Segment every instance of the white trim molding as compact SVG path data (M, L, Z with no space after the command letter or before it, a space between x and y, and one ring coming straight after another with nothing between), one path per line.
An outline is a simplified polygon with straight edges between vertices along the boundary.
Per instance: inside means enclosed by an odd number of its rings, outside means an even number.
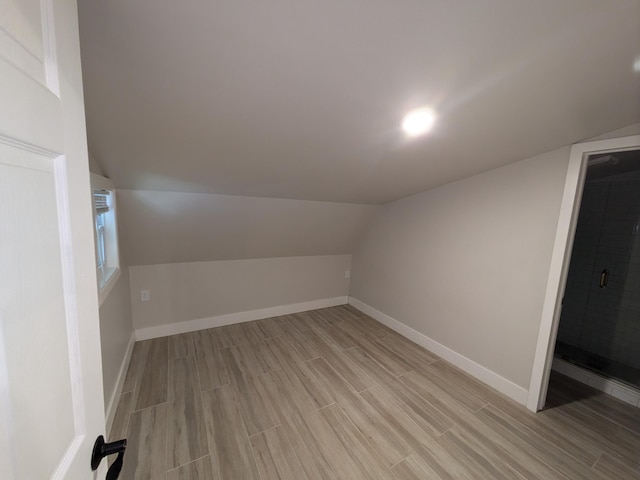
M348 304L348 296L330 298L260 309L226 314L199 319L190 320L168 324L142 328L135 330L135 339L138 341L184 333L251 321L278 316L302 312L322 308Z
M130 362L135 342L135 337L133 332L132 332L120 367L115 387L111 393L105 414L105 428L108 439L109 437L117 408Z
M571 150L551 260L548 277L531 377L526 405L528 409L535 412L542 409L545 403L561 310L561 302L563 298L581 199L588 154L636 149L640 147L640 135L626 137L589 142L573 145Z
M361 301L353 297L349 297L349 304L360 310L410 340L466 372L475 378L504 394L515 401L523 405L526 403L528 394L527 390L468 358L441 344L427 336Z

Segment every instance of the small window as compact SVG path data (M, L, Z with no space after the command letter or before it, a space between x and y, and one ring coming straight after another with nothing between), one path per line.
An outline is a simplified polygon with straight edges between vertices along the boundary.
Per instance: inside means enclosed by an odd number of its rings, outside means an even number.
M105 299L119 276L119 258L116 214L115 193L111 182L105 178L92 173L92 188L95 236L95 244L97 275L100 303Z

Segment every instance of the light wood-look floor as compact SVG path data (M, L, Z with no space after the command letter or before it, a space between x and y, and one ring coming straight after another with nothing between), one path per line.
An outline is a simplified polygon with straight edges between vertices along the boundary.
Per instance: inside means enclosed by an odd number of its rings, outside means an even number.
M640 479L640 413L637 409L559 375L553 375L547 410L535 415L351 307L340 306L136 343L110 438L129 438L122 478L158 480L387 479Z

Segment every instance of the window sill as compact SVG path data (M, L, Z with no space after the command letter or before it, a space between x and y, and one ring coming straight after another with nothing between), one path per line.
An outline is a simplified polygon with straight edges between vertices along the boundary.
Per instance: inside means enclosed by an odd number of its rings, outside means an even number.
M119 278L121 273L120 268L116 268L111 272L103 286L99 288L99 306L100 308L105 300L106 300Z

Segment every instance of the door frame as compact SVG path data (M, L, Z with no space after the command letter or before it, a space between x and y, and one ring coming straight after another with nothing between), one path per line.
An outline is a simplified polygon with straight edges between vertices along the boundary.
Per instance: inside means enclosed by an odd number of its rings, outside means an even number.
M545 404L561 311L561 304L565 289L586 174L588 157L594 154L640 149L640 135L588 142L573 145L571 149L550 265L545 294L527 401L527 409L536 412L543 409Z

